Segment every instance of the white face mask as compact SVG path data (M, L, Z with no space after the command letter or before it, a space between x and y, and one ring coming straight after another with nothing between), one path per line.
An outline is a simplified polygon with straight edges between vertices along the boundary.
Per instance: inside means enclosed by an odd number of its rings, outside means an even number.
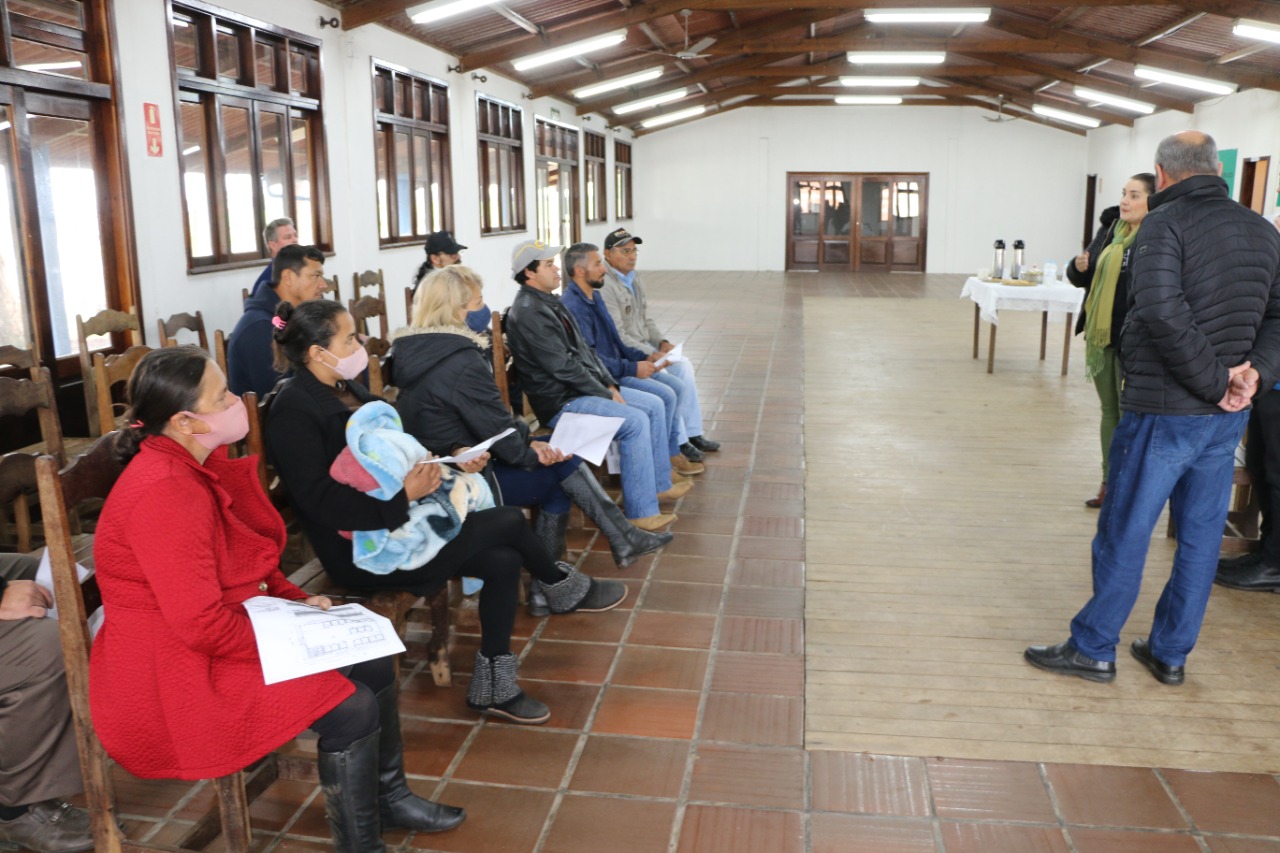
M368 354L362 345L356 349L353 353L345 357L339 358L327 350L321 350L337 360L337 365L325 365L335 372L343 379L348 381L356 379L364 372L368 365Z

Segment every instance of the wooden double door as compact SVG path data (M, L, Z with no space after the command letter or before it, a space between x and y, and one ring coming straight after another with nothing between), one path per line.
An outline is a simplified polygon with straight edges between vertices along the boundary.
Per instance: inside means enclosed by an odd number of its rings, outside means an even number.
M927 233L927 173L788 173L786 269L859 272L924 271Z

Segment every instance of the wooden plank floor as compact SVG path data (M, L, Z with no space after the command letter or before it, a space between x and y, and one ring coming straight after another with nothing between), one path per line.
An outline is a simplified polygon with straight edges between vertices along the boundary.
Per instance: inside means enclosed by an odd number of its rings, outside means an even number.
M941 285L933 280L895 299L882 285L805 287L806 609L806 747L907 755L1266 772L1280 770L1280 595L1214 590L1200 643L1188 662L1188 681L1181 689L1161 686L1122 647L1116 683L1100 685L1040 672L1021 659L1026 644L1060 642L1090 590L1089 546L1098 515L1082 506L1098 485L1097 398L1083 375L1083 346L1073 343L1071 376L1059 376L1063 324L1050 325L1049 360L1038 361L1039 315L1006 313L1000 328L995 375L986 375L986 325L981 360L972 359L972 304L958 299L960 277ZM1146 633L1174 551L1162 520L1152 541L1143 593L1123 636L1123 645Z

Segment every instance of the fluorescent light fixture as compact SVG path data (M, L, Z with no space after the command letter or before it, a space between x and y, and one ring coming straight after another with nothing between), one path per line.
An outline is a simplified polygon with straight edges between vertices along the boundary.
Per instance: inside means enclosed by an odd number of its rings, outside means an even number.
M651 128L695 117L706 113L706 107L702 105L651 118L644 121L640 124L644 128Z
M427 24L490 5L493 0L435 0L430 2L406 9L405 14L416 24Z
M868 95L866 96L839 96L835 97L835 103L842 105L897 105L902 103L903 99L898 96Z
M1179 86L1212 94L1225 95L1234 93L1238 87L1234 84L1187 75L1142 65L1136 65L1134 71L1134 76L1140 78Z
M1081 86L1075 86L1073 90L1075 95L1080 98L1112 106L1142 114L1148 115L1154 112L1155 106L1149 103L1118 96Z
M988 20L991 12L991 8L905 8L903 9L869 9L864 12L865 20L872 23L980 23Z
M189 156L200 151L201 149L200 145L196 145L183 150L182 153L185 156Z
M839 81L842 86L849 87L914 87L920 84L920 77L887 77L865 76L842 76Z
M622 43L626 38L626 30L622 29L546 51L533 54L513 61L512 66L517 71L524 71L570 58L581 54L609 48Z
M0 121L0 132L6 131L11 128L11 123L8 121Z
M661 65L634 74L602 82L578 89L572 91L573 97L580 100L589 99L606 93L652 81L661 77L665 71Z
M1094 118L1035 104L1032 109L1035 114L1060 121L1090 128L1098 128L1102 122Z
M23 70L41 72L73 69L80 68L82 64L80 61L64 61L62 62L32 63L32 64L19 65L18 68Z
M1238 36L1272 42L1280 43L1280 25L1259 21L1240 18L1234 22L1232 33Z
M852 64L938 64L945 62L946 52L895 52L873 51L848 51L847 56L848 61Z
M682 87L650 97L625 103L612 108L612 112L617 115L621 115L644 110L679 100L687 96L688 92L687 87Z

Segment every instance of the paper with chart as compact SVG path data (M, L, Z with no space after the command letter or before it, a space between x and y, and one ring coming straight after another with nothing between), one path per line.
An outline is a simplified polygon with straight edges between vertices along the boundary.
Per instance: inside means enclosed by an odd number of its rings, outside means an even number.
M477 458L485 452L496 442L515 432L516 428L512 427L454 456L438 457L424 460L419 464L440 463L464 463Z
M405 648L389 620L357 604L334 605L328 612L301 602L258 595L243 602L254 630L266 684L271 684L404 652Z
M577 455L596 465L600 464L614 436L624 423L624 419L619 417L610 417L568 412L564 412L560 416L549 443L552 448L568 455Z
M689 360L683 357L683 342L677 344L668 352L654 362L654 366L659 368L669 363Z

